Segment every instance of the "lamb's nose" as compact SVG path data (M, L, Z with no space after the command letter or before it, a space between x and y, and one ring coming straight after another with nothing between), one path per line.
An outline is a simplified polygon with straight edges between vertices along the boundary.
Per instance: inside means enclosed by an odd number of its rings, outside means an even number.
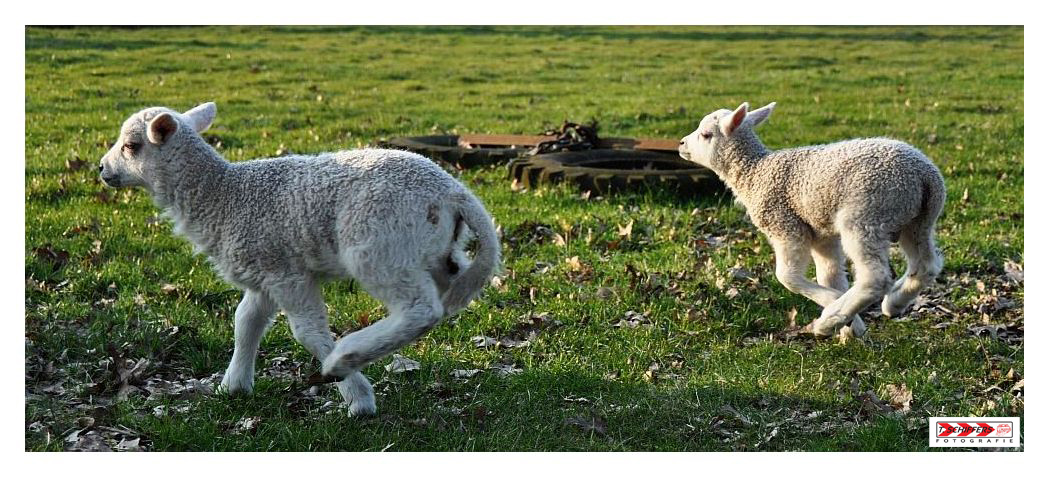
M103 172L103 165L99 165L98 170L100 173Z
M685 141L683 140L682 139L679 143L679 145L683 145L681 146L685 145Z

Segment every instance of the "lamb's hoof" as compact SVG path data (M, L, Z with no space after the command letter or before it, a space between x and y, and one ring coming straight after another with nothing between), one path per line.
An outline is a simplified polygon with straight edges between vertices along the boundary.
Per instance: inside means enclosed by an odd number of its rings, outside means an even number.
M252 380L236 379L231 379L229 374L224 376L222 381L215 391L220 394L235 395L239 394L246 395L250 395L253 391L253 384Z
M348 413L349 417L364 417L373 416L377 413L376 405L373 398L369 399L357 399L350 403Z
M866 327L847 326L843 326L838 331L838 344L844 344L853 341L863 342L863 334L866 333Z
M322 374L329 376L333 376L343 378L355 370L361 367L355 358L356 354L351 352L345 354L339 353L337 348L325 358L322 364Z
M881 305L882 315L891 318L902 315L911 304L912 303L895 304L893 298L894 295L890 294L884 297Z
M826 338L835 335L842 326L834 322L834 320L825 317L821 317L811 322L803 328L803 331L813 334L816 338Z

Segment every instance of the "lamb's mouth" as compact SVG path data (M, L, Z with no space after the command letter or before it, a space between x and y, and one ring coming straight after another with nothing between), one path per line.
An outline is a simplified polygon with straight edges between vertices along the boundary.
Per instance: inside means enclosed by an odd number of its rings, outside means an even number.
M119 176L104 176L99 176L105 184L110 187L116 188L120 188L120 181Z

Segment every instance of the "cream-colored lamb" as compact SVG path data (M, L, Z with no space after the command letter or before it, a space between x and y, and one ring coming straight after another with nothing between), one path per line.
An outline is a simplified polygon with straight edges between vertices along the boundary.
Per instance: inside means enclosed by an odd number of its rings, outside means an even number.
M945 202L944 180L935 165L914 147L899 141L882 138L856 139L829 144L772 151L764 146L753 130L770 116L775 103L750 112L746 102L733 111L722 109L705 116L695 131L681 140L679 150L681 157L712 169L742 202L754 224L767 236L776 254L776 276L786 288L807 297L824 307L822 315L808 326L816 336L862 336L867 328L857 314L880 298L884 315L894 316L903 312L923 289L935 280L944 263L934 243L934 228ZM907 273L893 284L889 260L889 244L898 241L907 260ZM855 284L849 289L844 257L853 261ZM811 259L815 261L817 284L805 277Z
M219 275L245 292L235 314L235 349L221 386L229 392L252 391L255 361L260 341L278 309L284 310L295 338L323 363L324 373L343 378L338 385L353 415L375 413L374 393L361 368L413 341L448 316L465 307L488 282L499 261L500 245L493 223L480 201L454 178L423 156L403 151L367 149L308 156L294 156L229 163L199 136L215 119L216 106L209 102L181 114L168 108L148 108L125 120L118 139L101 161L100 171L103 182L113 187L140 186L148 190L156 204L173 220L176 233L185 237L210 260ZM331 335L321 289L323 280L351 277L388 308L389 316L336 342ZM462 251L470 231L480 242L471 264Z

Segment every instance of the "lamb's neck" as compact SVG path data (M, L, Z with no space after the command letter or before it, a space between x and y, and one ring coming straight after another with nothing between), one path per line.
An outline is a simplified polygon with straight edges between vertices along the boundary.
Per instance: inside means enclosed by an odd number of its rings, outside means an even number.
M723 181L735 194L738 198L746 203L748 198L754 194L752 185L754 176L753 172L760 162L772 152L755 136L726 144L720 154L723 159L719 167L720 171L719 175Z
M177 232L188 236L197 246L203 246L193 232L201 229L205 223L215 223L216 219L215 214L223 210L225 182L232 166L207 144L202 141L195 141L186 145L171 158L160 182L153 192L155 201L174 220Z

